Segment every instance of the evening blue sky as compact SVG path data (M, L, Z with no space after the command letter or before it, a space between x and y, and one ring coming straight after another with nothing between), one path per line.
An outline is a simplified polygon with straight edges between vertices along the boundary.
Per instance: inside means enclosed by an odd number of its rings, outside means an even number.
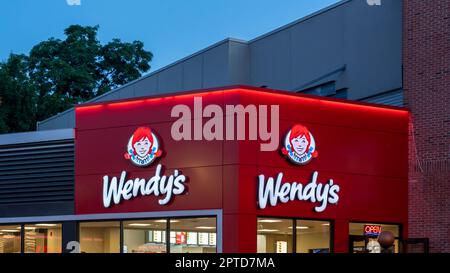
M90 25L100 25L98 37L102 43L108 42L113 38L119 38L125 41L141 40L145 43L145 48L154 54L151 71L158 69L228 37L249 40L337 2L339 0L80 0L82 5L76 6L67 5L67 0L13 0L11 1L1 1L0 32L0 60L4 61L11 52L28 54L33 45L50 37L63 38L63 30L71 24Z

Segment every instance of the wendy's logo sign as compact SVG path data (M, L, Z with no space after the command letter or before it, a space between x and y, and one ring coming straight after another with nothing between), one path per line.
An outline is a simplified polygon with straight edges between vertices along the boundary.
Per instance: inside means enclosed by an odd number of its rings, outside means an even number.
M313 136L308 129L304 126L299 124L295 124L288 132L285 137L284 146L281 150L282 154L286 156L291 162L295 164L304 165L310 162L314 158L318 157L318 153L316 150L316 144Z
M135 131L130 138L128 142L127 149L127 153L124 154L125 159L129 160L135 165L139 167L145 167L151 164L157 157L161 156L162 152L160 149L160 145L157 136L152 132L150 128L146 127L138 127Z
M283 181L283 173L281 172L275 177L270 177L266 178L262 173L258 178L259 183L258 196L258 205L260 209L264 209L267 205L276 206L279 202L284 203L297 200L300 201L308 201L317 204L314 208L314 212L322 212L327 208L328 204L337 204L339 197L340 186L335 183L333 179L329 179L327 183L319 183L318 178L319 173L315 170L309 183L287 182Z
M314 211L319 213L325 210L329 204L336 205L339 200L339 196L340 186L331 179L324 183L318 182L318 172L314 171L311 179L308 183L294 182L289 182L283 181L283 173L280 171L276 177L267 177L263 174L258 176L258 199L257 204L260 209L264 209L268 206L276 206L280 203L287 203L291 201L308 201L315 204ZM282 154L291 162L298 165L305 165L318 156L316 149L316 144L313 136L306 126L299 124L295 124L286 134L283 147L281 150Z
M167 205L176 195L180 195L184 193L186 189L185 184L188 178L182 172L176 169L169 175L165 175L162 164L158 164L155 169L154 176L149 176L134 178L129 178L126 170L121 172L120 177L111 177L106 174L103 178L103 204L105 208L115 205L119 205L124 200L129 200L141 196L163 196L158 201L159 205ZM129 139L127 147L127 153L124 154L125 159L129 160L135 165L141 167L145 167L149 165L162 155L160 144L156 135L147 127L138 127Z

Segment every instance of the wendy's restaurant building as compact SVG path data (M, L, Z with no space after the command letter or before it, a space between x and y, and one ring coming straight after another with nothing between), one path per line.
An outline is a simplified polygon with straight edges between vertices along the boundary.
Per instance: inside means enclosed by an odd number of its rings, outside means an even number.
M450 205L449 201L450 153L449 63L447 2L413 0L381 1L381 5L370 5L364 0L344 0L249 41L228 38L91 100L38 123L37 131L0 135L0 252L325 252L378 252L374 238L383 230L391 231L396 238L395 251L450 252ZM238 112L245 109L253 119L239 124ZM279 120L278 126L272 126L272 120Z
M140 253L169 252L173 253L248 252L271 253L377 252L376 237L383 230L391 231L396 236L395 251L399 252L408 230L408 186L407 173L409 112L403 108L391 107L243 86L229 87L80 105L75 109L76 125L74 132L75 184L73 214L53 215L49 207L41 216L0 218L1 252L58 252L70 250L91 253ZM43 164L35 173L45 172ZM54 152L55 159L63 151Z

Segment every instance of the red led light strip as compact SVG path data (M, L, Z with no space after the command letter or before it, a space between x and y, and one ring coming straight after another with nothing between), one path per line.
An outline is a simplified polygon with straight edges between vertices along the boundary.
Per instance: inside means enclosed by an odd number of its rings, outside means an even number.
M348 108L360 109L365 111L370 110L374 111L395 113L404 114L408 114L408 110L399 109L395 109L376 106L357 104L356 103L328 100L318 97L299 96L295 95L271 92L267 92L248 89L229 89L227 90L223 90L202 92L185 94L172 95L168 94L168 96L125 101L105 103L84 106L82 105L76 107L76 111L85 110L97 110L105 107L117 107L138 105L144 103L152 103L176 99L191 98L189 97L212 95L223 95L231 93L246 93L250 95L279 98L293 100L297 100L328 104L335 107L338 106Z

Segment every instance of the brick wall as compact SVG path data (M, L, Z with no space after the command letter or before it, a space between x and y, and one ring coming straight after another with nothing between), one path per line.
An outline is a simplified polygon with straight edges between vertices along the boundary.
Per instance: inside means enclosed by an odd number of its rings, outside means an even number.
M430 237L430 252L450 252L450 0L404 0L403 15L403 79L405 106L411 110L411 117L412 121L410 133L409 196L409 237Z

